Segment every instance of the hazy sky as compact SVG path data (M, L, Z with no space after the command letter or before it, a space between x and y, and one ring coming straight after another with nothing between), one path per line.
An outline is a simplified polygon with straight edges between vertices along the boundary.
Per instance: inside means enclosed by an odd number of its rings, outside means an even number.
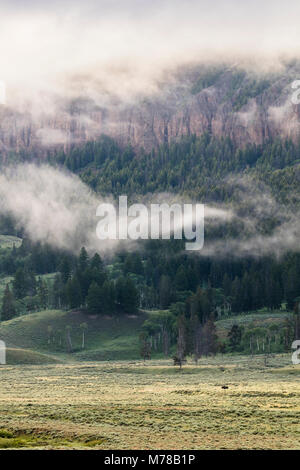
M192 61L227 59L250 62L254 60L265 66L273 65L277 56L300 54L300 31L298 25L300 14L300 1L290 0L285 4L280 0L183 0L51 0L0 0L0 80L6 81L8 93L17 92L24 97L42 89L54 92L71 92L70 79L75 77L88 77L86 84L91 79L101 85L124 94L134 91L150 90L159 74L166 68Z
M6 83L8 104L23 106L29 101L34 110L55 111L56 96L72 96L84 92L94 96L100 89L115 93L127 98L137 92L155 92L157 80L165 69L190 62L228 60L262 68L273 69L280 66L280 57L300 55L300 0L182 0L0 0L0 80ZM72 177L57 174L56 170L28 168L21 167L12 180L4 175L0 181L0 196L6 201L2 206L14 211L15 215L26 225L28 232L40 240L47 239L56 245L64 247L71 243L75 248L81 227L86 231L85 219L88 207L92 207L94 199L83 185ZM245 248L253 250L258 246L262 250L271 247L279 251L283 248L299 247L298 238L300 217L297 213L292 221L292 232L288 238L286 227L267 240L258 239L255 234ZM244 251L244 246L234 246L235 252ZM58 224L53 225L54 218Z

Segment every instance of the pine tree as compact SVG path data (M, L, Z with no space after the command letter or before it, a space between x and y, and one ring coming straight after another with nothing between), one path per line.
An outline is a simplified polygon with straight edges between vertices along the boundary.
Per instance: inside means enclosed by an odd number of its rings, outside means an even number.
M5 290L2 304L1 317L1 321L4 321L9 320L15 316L16 314L15 304L13 295L10 290L9 286L7 283Z
M39 277L37 284L37 293L39 301L39 306L40 304L41 308L46 309L48 304L48 291L47 284L40 278Z
M93 282L90 287L88 292L87 299L87 305L88 311L92 314L98 315L98 314L102 313L102 291L100 286L95 282Z
M189 288L188 281L187 273L185 268L184 265L180 265L176 273L175 280L175 285L178 291L184 291L188 289Z
M95 254L91 260L90 265L91 268L100 271L104 270L103 269L103 262L99 254L97 253L95 253Z
M133 281L129 278L126 278L124 283L124 287L123 298L122 307L126 313L136 313L137 310L139 305L139 297L138 292L135 286Z
M25 273L24 269L20 268L16 271L16 272L13 283L13 289L14 295L16 299L21 299L25 297L27 292L26 279Z
M73 309L81 306L82 304L82 299L80 283L79 282L77 276L75 276L71 279L69 279L66 285L66 295L68 303L71 309Z
M162 308L166 308L170 305L172 292L171 291L171 282L169 276L163 275L162 275L160 279L159 286L159 291L160 307Z
M85 247L82 247L80 253L78 263L78 268L80 273L82 273L87 269L89 262L89 258L86 250Z
M240 326L236 324L234 324L231 328L228 334L229 342L230 347L232 351L237 351L240 345L242 336L242 330Z
M59 269L63 283L66 284L69 279L70 279L71 275L71 264L70 260L68 256L64 256L60 264Z

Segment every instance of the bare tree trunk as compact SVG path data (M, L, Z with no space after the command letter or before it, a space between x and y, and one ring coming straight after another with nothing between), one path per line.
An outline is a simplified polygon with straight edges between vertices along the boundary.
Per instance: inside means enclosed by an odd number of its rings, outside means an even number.
M169 335L167 330L165 328L163 331L163 344L164 354L167 358L169 354Z
M70 332L69 330L67 333L67 340L68 348L69 352L72 352L72 344Z

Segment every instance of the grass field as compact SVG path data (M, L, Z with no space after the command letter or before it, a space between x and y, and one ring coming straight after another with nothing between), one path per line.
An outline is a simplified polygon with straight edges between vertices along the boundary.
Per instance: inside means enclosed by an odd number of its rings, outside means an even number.
M40 366L0 366L1 379L0 398L0 448L85 448L108 449L300 449L300 392L299 388L300 366L292 366L290 355L271 357L265 367L263 357L227 356L199 360L198 367L191 363L184 367L182 371L172 365L171 360L151 361L144 364L140 361L69 363Z
M37 364L48 364L60 362L59 360L51 356L44 354L39 353L35 351L18 348L6 348L6 363L10 365L19 365L28 364L32 365Z
M139 360L139 347L138 334L148 312L142 312L140 316L95 317L74 311L49 310L18 317L0 325L0 339L4 339L8 345L6 366L0 366L1 381L0 392L0 449L22 448L135 449L300 449L300 366L292 366L291 354L268 356L266 365L264 355L251 357L234 355L227 355L201 359L197 366L190 361L181 371L173 365L172 360L155 359L145 364ZM259 312L218 320L217 325L219 336L225 336L233 323L263 325L284 321L284 312ZM74 350L72 354L66 353L66 326L71 326L71 335ZM81 349L82 331L79 325L84 322L88 324L85 350Z

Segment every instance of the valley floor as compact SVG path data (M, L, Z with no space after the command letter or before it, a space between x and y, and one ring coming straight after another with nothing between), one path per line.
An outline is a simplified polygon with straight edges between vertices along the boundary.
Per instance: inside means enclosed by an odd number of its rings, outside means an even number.
M264 357L228 356L200 360L197 367L191 362L180 371L170 360L150 361L145 365L141 362L100 362L72 363L32 366L0 366L1 379L0 390L0 448L80 448L105 449L300 449L300 391L299 387L300 367L291 364L291 355L278 355L268 359L268 364L264 365Z

